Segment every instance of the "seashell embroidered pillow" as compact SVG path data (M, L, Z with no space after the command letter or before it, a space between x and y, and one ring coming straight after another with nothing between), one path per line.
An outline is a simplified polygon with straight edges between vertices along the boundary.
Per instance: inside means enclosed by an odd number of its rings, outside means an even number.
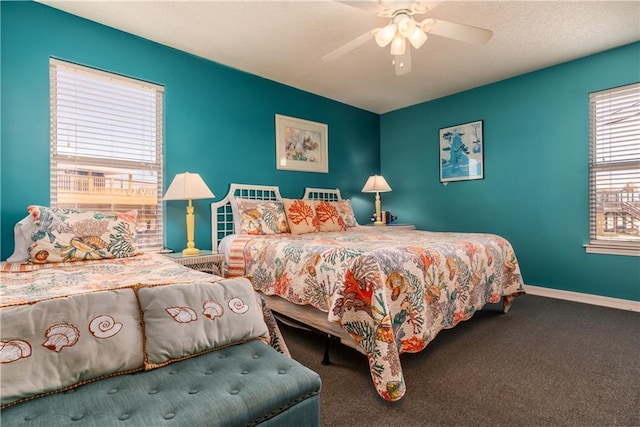
M118 373L143 370L142 333L138 305L134 292L130 287L108 291L79 294L66 298L55 298L17 306L1 308L2 328L0 332L0 403L2 407L33 396L83 384L94 379Z
M42 206L32 205L27 208L34 221L36 227L31 236L31 243L28 250L29 258L27 262L32 263L45 263L130 257L142 253L136 243L136 227L137 211L131 211L123 213L84 211L73 209L52 208Z
M264 319L261 306L250 282L245 277L236 279L227 279L214 283L177 284L142 287L137 290L138 298L143 317L144 349L144 362L146 370L163 366L169 363L198 355L225 346L258 338L269 340L269 332Z

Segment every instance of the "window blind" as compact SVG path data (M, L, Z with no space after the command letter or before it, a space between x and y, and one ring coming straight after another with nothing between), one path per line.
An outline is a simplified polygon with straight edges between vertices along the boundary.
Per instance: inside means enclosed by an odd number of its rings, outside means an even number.
M590 96L590 161L589 165L590 213L590 245L612 249L608 253L621 253L615 250L631 251L628 254L640 254L640 83L589 94Z
M157 250L163 246L163 207L162 202L163 176L163 87L153 84L57 60L50 59L51 161L51 178L50 183L51 205L56 207L103 211L120 212L134 209L138 210L138 243L143 250Z

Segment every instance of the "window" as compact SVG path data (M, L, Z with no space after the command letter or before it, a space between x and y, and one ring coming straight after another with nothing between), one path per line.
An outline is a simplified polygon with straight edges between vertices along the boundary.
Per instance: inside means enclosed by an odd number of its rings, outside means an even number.
M162 174L163 154L163 87L57 60L50 59L51 144L51 179L50 183L51 207L120 212L134 209L138 210L138 245L145 250L158 250L163 246Z
M629 255L640 256L640 83L590 94L590 161L589 166L590 186L590 243L586 246L587 252Z

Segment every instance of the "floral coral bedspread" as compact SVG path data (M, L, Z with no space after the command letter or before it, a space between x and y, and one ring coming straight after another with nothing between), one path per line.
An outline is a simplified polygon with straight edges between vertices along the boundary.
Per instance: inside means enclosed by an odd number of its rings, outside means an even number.
M311 233L299 235L283 234L264 236L238 236L232 244L228 271L251 277L254 288L268 295L278 295L296 304L308 304L328 314L328 320L339 323L368 357L372 379L378 393L388 401L400 400L406 392L399 355L404 352L417 352L425 348L440 330L453 327L459 322L468 319L486 304L502 301L504 312L508 310L515 297L525 292L518 263L511 244L501 236L486 234L430 232L411 230L378 231L370 227L356 227L344 232Z
M197 281L217 281L224 278L183 267L164 256L153 254L144 254L138 256L105 260L82 261L63 263L37 264L11 264L3 263L0 275L0 307L87 292L118 288L141 284L187 283ZM27 271L14 272L20 268Z

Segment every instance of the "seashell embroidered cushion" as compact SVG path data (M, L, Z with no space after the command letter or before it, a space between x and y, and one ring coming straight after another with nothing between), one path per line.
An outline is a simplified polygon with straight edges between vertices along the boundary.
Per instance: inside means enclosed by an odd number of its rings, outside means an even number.
M142 334L138 305L132 288L124 288L103 292L92 292L65 298L56 298L40 301L36 303L2 308L1 312L2 324L0 344L0 393L2 406L36 395L78 385L94 379L117 373L141 370L143 366L143 354L141 346Z
M258 338L268 341L269 332L263 317L261 305L249 281L245 279L229 279L214 283L206 283L162 285L142 287L137 290L143 321L145 370L163 366L174 361L191 357L225 346Z
M130 257L142 253L136 243L136 228L137 210L121 213L111 213L54 208L32 205L26 208L32 217L36 227L31 236L31 244L28 250L29 257L28 262L33 263L45 263Z

